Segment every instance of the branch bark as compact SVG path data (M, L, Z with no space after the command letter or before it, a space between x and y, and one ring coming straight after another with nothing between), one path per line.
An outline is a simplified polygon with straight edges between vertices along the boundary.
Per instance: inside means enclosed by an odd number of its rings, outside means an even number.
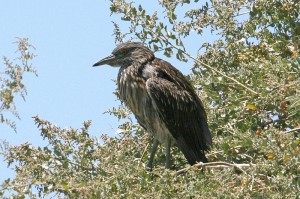
M257 165L255 164L250 163L248 164L235 164L224 162L212 162L204 163L200 162L200 163L194 165L190 167L185 168L177 171L176 174L179 175L180 175L186 172L190 169L194 167L198 168L199 169L204 169L208 168L215 169L221 169L232 168L241 172L245 173L245 171L241 168L248 167L254 167Z

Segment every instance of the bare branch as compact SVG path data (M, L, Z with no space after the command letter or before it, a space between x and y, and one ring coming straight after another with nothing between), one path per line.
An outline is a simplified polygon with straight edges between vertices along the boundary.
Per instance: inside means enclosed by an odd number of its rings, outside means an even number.
M292 129L285 132L286 133L291 133L296 131L300 131L300 127L299 127Z
M236 170L240 171L247 174L242 168L245 167L254 167L257 165L255 164L250 163L248 164L235 164L224 162L214 162L204 163L200 162L200 163L193 165L193 166L182 169L176 172L176 175L180 175L186 172L190 169L194 167L201 169L211 168L214 169L219 169L232 168Z

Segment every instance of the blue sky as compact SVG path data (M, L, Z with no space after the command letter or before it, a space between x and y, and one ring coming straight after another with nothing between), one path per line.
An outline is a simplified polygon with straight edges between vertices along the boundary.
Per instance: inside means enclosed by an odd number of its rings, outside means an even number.
M31 117L37 115L62 127L80 127L84 120L93 119L92 131L112 133L112 127L116 126L117 120L107 115L101 115L104 111L118 103L112 93L115 87L111 79L115 78L118 70L107 67L95 68L91 67L97 60L109 54L114 46L114 39L112 35L113 28L111 21L108 1L87 1L80 3L82 1L47 1L48 3L33 0L25 1L6 1L1 5L0 12L1 35L0 44L0 54L13 58L16 47L12 42L16 41L15 37L28 37L30 43L37 47L35 52L38 56L32 61L38 72L37 78L29 74L25 79L28 91L28 95L25 102L18 100L16 105L21 117L17 124L18 133L14 134L11 129L1 126L0 129L1 135L15 143L22 143L26 139L35 141L38 134Z
M38 56L33 60L33 64L38 72L38 78L30 74L24 78L28 93L25 103L21 98L17 99L16 104L21 120L14 118L17 124L17 133L7 126L0 124L0 140L6 140L12 145L17 145L28 142L41 147L44 143L37 128L34 124L32 117L36 115L61 127L69 127L80 128L84 120L92 120L92 125L89 132L96 137L104 134L115 135L119 123L118 119L102 112L120 104L112 93L116 86L112 80L117 77L118 69L105 66L93 68L92 64L110 54L115 47L112 21L121 22L117 16L110 16L109 1L103 1L89 0L85 1L57 0L48 1L26 0L11 0L1 2L0 13L0 56L6 56L11 59L15 57L16 45L12 43L16 41L15 37L27 37L36 48L35 52ZM156 55L169 61L185 74L189 74L192 63L180 63L173 58L167 59L160 54ZM0 182L11 174L2 159L0 159ZM189 47L193 50L192 54L196 55L197 49L203 41L193 41ZM153 4L143 2L143 6L153 8ZM1 70L5 66L1 63Z

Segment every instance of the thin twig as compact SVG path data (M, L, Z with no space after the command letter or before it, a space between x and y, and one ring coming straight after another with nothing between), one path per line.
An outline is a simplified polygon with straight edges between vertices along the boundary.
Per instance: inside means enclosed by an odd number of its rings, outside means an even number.
M300 127L299 127L292 129L285 132L286 133L291 133L296 131L300 131Z
M179 48L175 45L168 41L168 40L163 34L159 35L153 31L151 29L150 31L154 34L155 34L160 38L170 45L174 48L183 52L183 54L184 54L199 64L205 66L207 68L208 68L218 74L232 81L246 89L251 92L258 96L260 95L259 93L255 91L243 84L237 80L233 78L228 76L222 72L201 61L192 56L185 51Z
M259 96L260 94L243 84L237 80L229 76L228 76L222 72L201 61L192 56L184 51L182 51L181 49L174 45L170 43L170 45L178 50L180 50L184 53L183 54L187 55L188 57L192 59L196 62L206 67L220 75L232 81L241 86L249 91L250 91L256 95Z
M141 156L140 160L138 164L138 168L139 168L143 158L148 148L149 144L150 143L148 143L145 148Z
M236 15L234 16L236 17L248 14L250 13L250 11L246 11L248 12L239 13Z
M255 164L250 163L248 164L235 164L224 162L210 162L208 163L199 163L194 165L190 167L185 168L178 171L175 173L178 175L182 174L186 172L191 168L195 167L201 169L209 168L216 169L233 168L237 170L247 174L242 168L245 167L254 167L257 165Z

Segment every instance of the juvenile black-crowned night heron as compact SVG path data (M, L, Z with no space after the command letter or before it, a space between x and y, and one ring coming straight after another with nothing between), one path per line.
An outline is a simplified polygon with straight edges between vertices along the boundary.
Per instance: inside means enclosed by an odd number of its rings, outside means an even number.
M211 134L208 127L206 114L203 106L199 98L193 89L192 85L186 80L183 74L169 63L161 59L155 57L152 51L140 43L134 42L127 42L117 46L113 51L111 55L94 64L93 66L105 65L106 64L115 67L120 67L117 81L120 98L129 108L134 114L140 125L148 132L154 136L154 142L151 151L149 161L147 166L152 168L154 156L158 146L159 142L166 144L166 168L170 168L171 164L170 159L170 149L171 145L176 144L183 153L189 164L193 165L198 162L208 162L205 153L212 144Z

